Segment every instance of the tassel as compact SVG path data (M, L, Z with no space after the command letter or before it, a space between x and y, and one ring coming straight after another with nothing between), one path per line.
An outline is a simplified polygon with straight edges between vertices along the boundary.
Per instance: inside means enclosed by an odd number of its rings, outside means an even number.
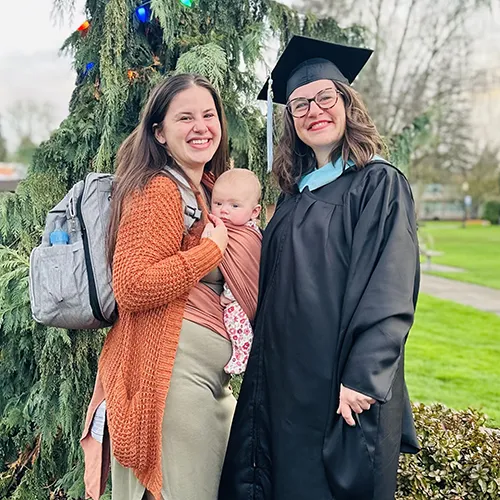
M268 173L272 170L273 156L273 104L272 100L273 96L272 91L272 77L270 74L268 81L267 104L267 153Z

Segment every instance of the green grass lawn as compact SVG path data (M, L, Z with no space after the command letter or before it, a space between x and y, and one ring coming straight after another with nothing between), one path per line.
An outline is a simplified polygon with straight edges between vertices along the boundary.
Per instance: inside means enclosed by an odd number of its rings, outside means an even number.
M428 248L443 252L442 256L433 257L432 261L438 264L442 264L465 269L464 273L431 273L453 279L487 286L500 289L500 226L483 226L473 225L462 228L460 222L427 222L420 224L419 235L420 241L427 244Z
M481 410L491 418L490 426L500 427L500 317L447 301L421 294L419 300L415 324L408 339L406 353L406 379L412 401L426 403L439 402L457 410L472 407Z

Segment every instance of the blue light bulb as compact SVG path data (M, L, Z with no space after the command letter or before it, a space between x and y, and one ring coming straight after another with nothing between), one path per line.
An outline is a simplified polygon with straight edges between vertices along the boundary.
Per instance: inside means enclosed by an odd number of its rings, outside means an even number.
M193 3L193 0L180 0L180 3L185 6L187 7L191 7Z
M95 65L95 63L93 62L89 62L90 63L87 63L86 67L86 71L84 72L88 73L91 69L92 70Z
M149 9L145 6L141 6L136 9L136 15L138 19L140 22L145 23L149 21Z

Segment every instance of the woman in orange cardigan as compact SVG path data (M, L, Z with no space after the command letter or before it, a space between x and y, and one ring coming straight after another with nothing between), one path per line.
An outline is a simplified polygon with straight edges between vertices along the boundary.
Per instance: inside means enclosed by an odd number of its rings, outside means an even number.
M213 181L228 168L228 148L226 123L220 97L204 77L184 74L171 77L154 89L146 105L139 125L121 146L117 160L117 180L114 190L108 247L113 269L113 284L120 317L107 336L99 362L98 375L82 441L86 459L86 491L89 498L98 499L105 487L111 448L112 500L215 500L235 402L223 369L231 354L231 345L225 334L221 311L214 306L223 285L223 277L218 269L228 242L227 230L221 220L207 214ZM180 188L194 190L202 218L186 231ZM210 300L190 296L201 280ZM191 313L189 321L184 310L189 300Z

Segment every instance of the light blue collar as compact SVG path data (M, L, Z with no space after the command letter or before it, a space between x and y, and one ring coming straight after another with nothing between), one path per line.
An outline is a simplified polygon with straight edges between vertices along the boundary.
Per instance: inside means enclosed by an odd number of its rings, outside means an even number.
M299 191L302 192L307 186L311 192L330 183L337 179L343 172L349 168L354 166L356 164L350 159L348 160L344 169L344 163L342 157L340 157L334 163L330 162L321 168L317 169L302 177L298 184ZM372 160L384 160L380 156L375 155Z
M322 167L314 170L301 178L298 185L299 191L302 192L307 186L311 192L330 183L337 179L343 172L344 168L344 162L341 156L334 163L330 162ZM345 169L352 167L355 163L351 160L348 160Z

